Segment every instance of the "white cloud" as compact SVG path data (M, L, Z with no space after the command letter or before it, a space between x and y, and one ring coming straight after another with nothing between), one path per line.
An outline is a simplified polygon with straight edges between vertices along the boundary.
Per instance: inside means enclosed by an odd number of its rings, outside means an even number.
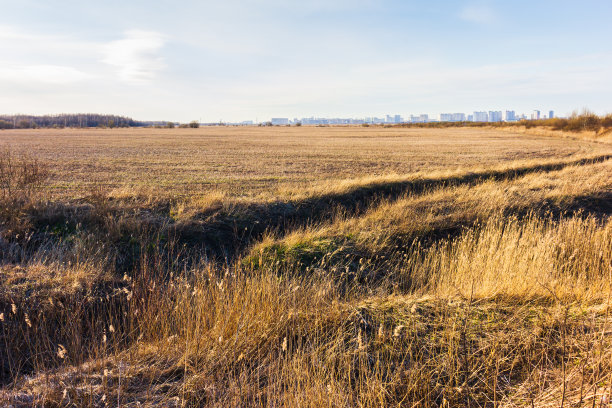
M499 19L496 13L489 5L482 3L475 3L467 5L465 8L463 8L459 14L459 17L463 20L474 23L481 24L491 24L495 23Z
M125 33L125 38L119 40L113 41L103 46L104 62L116 68L119 78L124 81L137 83L149 81L155 78L158 72L165 67L165 63L159 52L164 45L166 40L162 34L152 31L134 30L130 30Z
M0 80L7 81L29 83L58 84L67 84L81 81L92 77L91 76L73 67L56 65L26 65L24 66L0 67Z

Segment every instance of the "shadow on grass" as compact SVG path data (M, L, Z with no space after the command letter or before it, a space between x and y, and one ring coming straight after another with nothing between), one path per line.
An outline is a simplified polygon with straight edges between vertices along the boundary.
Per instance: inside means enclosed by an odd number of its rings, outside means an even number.
M477 184L487 180L501 181L515 179L532 173L558 171L567 167L599 163L611 159L612 155L601 155L592 158L537 165L525 166L504 170L490 170L438 178L422 178L404 181L375 183L364 186L357 186L341 193L324 194L298 201L279 201L268 204L239 204L227 209L219 209L198 214L192 220L172 226L180 240L191 245L201 244L212 258L219 257L230 260L241 254L249 245L258 240L268 231L281 234L293 229L307 226L328 219L338 212L351 216L357 216L378 202L385 200L394 200L406 194L420 194L435 188ZM592 206L595 213L598 208L610 204L603 201L599 203L590 203L585 198L584 207Z

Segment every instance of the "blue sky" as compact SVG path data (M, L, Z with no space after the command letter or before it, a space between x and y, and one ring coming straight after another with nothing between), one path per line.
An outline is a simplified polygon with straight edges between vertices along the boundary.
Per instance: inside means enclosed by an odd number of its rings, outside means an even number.
M0 0L0 113L30 113L93 112L122 114L145 120L209 121L266 120L272 117L355 117L409 114L513 109L527 114L534 109L553 109L561 115L587 107L599 113L612 112L612 24L612 3L608 0L471 1L271 0L177 1L164 0L81 1Z

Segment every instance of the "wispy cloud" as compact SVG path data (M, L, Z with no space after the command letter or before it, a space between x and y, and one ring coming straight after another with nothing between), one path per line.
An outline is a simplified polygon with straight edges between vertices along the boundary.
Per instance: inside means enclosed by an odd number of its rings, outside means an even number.
M124 38L109 43L103 46L104 62L116 68L119 78L124 81L128 82L137 83L149 81L155 78L158 72L163 69L166 65L160 51L166 42L166 38L161 34L154 31L130 30L125 32Z
M460 11L459 16L462 20L474 23L487 25L492 24L498 21L498 16L494 9L488 4L484 3L471 3L466 6Z
M58 84L63 85L82 81L91 78L90 75L70 66L50 65L26 65L24 66L18 66L0 67L0 81L6 81L26 83Z

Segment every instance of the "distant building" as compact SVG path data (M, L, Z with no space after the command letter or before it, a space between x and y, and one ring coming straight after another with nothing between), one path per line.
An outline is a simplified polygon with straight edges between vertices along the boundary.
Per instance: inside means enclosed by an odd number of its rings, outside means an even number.
M272 125L288 125L289 123L289 119L287 118L272 118L271 121Z
M417 116L413 115L410 116L410 122L415 123L424 123L429 122L429 118L427 114L422 114Z
M468 115L467 117L467 121L472 122L474 121L474 115L472 114L473 115Z
M395 115L394 118L394 123L402 123L403 121L403 117L402 119L401 115Z
M473 117L473 121L478 122L487 122L489 121L489 117L487 112L476 112L475 110Z
M517 117L515 111L508 111L508 109L505 113L505 121L509 122L516 121L517 119Z
M549 113L548 117L550 118L548 119L551 119L555 117L554 115L554 111L552 110L550 110Z
M489 122L501 122L502 120L502 112L500 111L489 111L488 115L489 117Z
M531 119L534 120L539 120L541 117L541 112L538 110L534 110L531 116Z
M466 120L466 117L464 113L442 113L444 114L440 114L440 121L447 122L461 122Z
M463 113L453 113L452 116L451 120L454 122L461 122L465 121L465 114Z

